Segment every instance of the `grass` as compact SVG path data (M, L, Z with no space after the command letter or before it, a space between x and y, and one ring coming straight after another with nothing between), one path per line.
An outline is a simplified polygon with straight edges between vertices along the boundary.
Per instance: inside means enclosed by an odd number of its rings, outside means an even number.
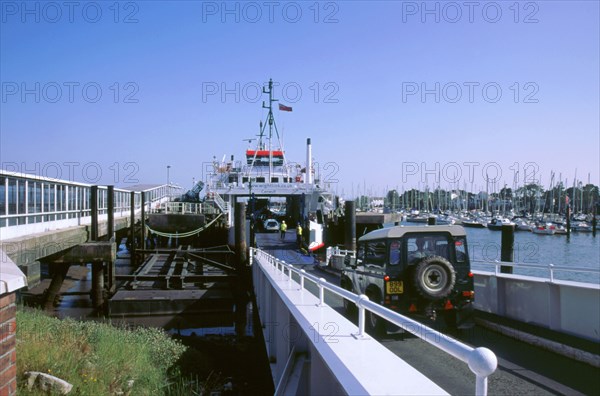
M71 383L73 387L71 394L82 395L101 395L120 394L145 395L163 394L167 395L190 394L201 394L203 386L196 378L182 376L177 363L186 352L186 347L179 341L173 339L160 329L152 328L140 328L130 329L92 321L82 322L69 319L62 320L48 316L41 311L20 307L17 313L17 363L19 383L19 394L31 394L22 378L25 371L36 371L48 373ZM209 377L206 382L212 382Z

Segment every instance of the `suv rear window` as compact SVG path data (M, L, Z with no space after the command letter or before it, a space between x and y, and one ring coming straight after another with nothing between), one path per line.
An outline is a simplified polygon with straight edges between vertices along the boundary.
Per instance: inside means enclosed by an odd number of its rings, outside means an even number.
M445 235L419 235L407 238L407 255L409 263L413 263L427 256L440 256L448 260L451 260L449 248L448 239Z
M400 241L398 240L392 240L390 243L390 255L389 264L392 265L396 265L400 264L402 249L402 245Z
M374 242L369 242L365 244L365 261L372 263L384 263L386 258L386 245L385 241L372 241Z
M467 253L466 242L465 238L461 237L460 238L456 238L455 243L456 261L461 263L466 261L467 257Z

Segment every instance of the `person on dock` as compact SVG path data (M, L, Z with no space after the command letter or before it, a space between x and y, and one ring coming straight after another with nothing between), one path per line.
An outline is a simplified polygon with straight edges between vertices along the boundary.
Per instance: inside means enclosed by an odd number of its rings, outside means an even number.
M296 229L296 236L298 247L298 248L302 248L302 231L303 231L300 223L298 223Z
M280 238L281 240L285 240L285 235L287 228L287 223L286 225L285 221L282 221L281 225L280 223Z

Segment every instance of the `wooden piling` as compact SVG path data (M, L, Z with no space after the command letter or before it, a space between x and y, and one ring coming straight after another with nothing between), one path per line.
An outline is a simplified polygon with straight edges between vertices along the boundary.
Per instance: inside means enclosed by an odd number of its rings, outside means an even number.
M436 217L434 216L429 216L427 220L427 224L431 226L436 225Z
M130 225L129 242L130 264L133 268L135 265L135 207L135 192L131 190L130 195Z
M91 220L90 241L98 241L98 186L91 186L90 202L91 216Z
M502 232L501 239L501 262L514 262L514 236L515 226L508 224L503 224L501 231ZM501 266L501 273L513 273L513 267L509 266Z
M144 191L142 191L141 194L141 222L140 239L141 237L140 244L140 248L142 249L146 249L146 230L145 226L146 214L145 207L146 203L145 200L146 196ZM143 262L144 258L142 255L142 260Z
M355 201L351 200L345 202L345 246L347 250L356 251L356 218Z
M246 268L247 260L246 225L246 204L243 202L236 202L234 216L235 238L235 248L236 260L235 264L237 277L234 288L235 311L234 318L236 335L243 336L245 331L246 324L246 317L247 291L250 287L249 282L250 277Z
M103 306L104 302L104 267L102 262L92 262L92 288L91 292L92 302L94 308L99 308Z
M59 294L62 285L65 279L70 266L69 264L60 264L48 263L49 267L53 269L53 274L51 282L46 292L44 304L44 309L50 311L54 310L54 304L56 299Z
M102 262L93 262L92 265L92 292L91 290L92 303L95 308L101 307L104 302L103 298L104 278L104 270ZM91 241L99 241L98 212L98 186L92 186L91 189L90 205L91 211Z
M114 216L115 209L114 194L114 187L115 186L111 185L107 187L107 238L109 241L115 238Z
M246 204L243 202L236 202L235 207L234 219L235 237L236 259L236 269L242 269L245 265L247 260L247 256L246 249L247 251L246 236Z
M113 261L106 263L106 278L107 276L106 284L106 288L108 292L112 293L116 292L116 263Z
M115 210L114 191L114 185L107 186L107 238L110 242L115 240L114 214ZM106 263L107 290L114 291L116 288L116 277L115 264L114 260ZM118 246L118 240L117 243L117 248Z

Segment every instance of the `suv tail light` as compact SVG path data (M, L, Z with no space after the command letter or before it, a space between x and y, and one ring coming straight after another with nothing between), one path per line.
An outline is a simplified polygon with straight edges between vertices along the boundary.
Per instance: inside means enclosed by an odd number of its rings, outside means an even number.
M474 291L463 291L462 294L463 297L473 298L474 296Z

